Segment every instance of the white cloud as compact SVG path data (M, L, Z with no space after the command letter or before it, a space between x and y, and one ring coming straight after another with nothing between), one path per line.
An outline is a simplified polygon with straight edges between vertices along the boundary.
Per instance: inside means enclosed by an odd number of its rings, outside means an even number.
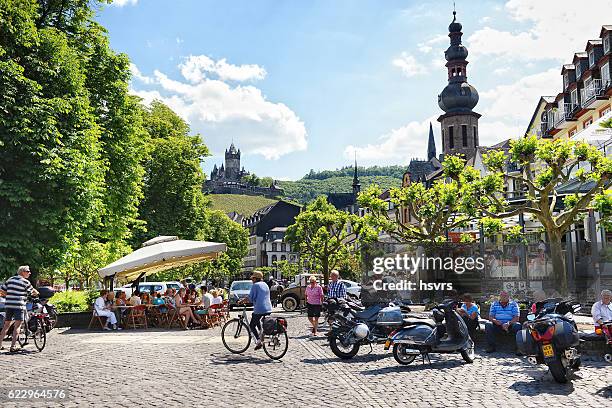
M392 60L392 64L397 67L401 69L403 73L406 77L410 77L425 74L428 72L425 66L419 63L414 56L403 51L400 56Z
M472 57L476 57L484 55L494 55L517 60L530 60L553 59L559 61L570 61L574 52L583 50L587 40L598 37L601 25L610 23L610 11L612 11L612 0L590 0L587 7L581 7L573 0L510 0L505 3L505 8L509 16L514 22L526 25L525 29L514 31L501 30L491 27L485 27L477 31L468 38L469 49Z
M560 91L562 84L560 70L556 69L551 69L537 74L526 76L511 84L499 85L491 89L480 93L481 102L488 107L482 112L483 118L499 120L503 120L507 123L518 121L527 125L527 122L531 117L539 99L543 95L555 95Z
M184 78L193 83L197 83L211 75L216 76L222 81L228 80L241 82L251 80L259 80L264 79L267 73L265 69L255 64L241 65L234 65L227 62L224 58L216 61L205 55L201 55L195 56L191 55L179 67Z
M482 24L487 23L491 21L491 17L489 16L485 16L481 18L477 21Z
M153 78L143 75L135 64L131 63L130 64L130 70L132 74L132 77L146 84L150 84L153 82Z
M112 5L119 7L122 7L128 5L136 5L138 1L139 0L113 0Z
M417 44L417 48L424 53L428 53L432 51L435 47L440 45L449 41L448 36L444 34L439 34L422 43Z
M169 106L189 123L193 131L201 133L206 144L214 151L223 151L232 139L246 154L259 154L268 159L276 159L291 152L307 150L307 133L304 124L296 114L284 104L269 101L258 88L248 85L233 85L218 79L212 79L200 74L200 70L196 68L185 68L183 63L180 67L186 82L169 78L166 74L156 70L153 77L145 77L135 66L132 72L138 72L141 77L151 79L147 83L151 89L132 89L133 93L141 97L147 104L156 99L160 100ZM211 67L219 67L219 61L211 61Z
M498 68L493 70L493 73L496 75L503 75L508 73L509 71L510 73L510 68L508 67L501 67L503 68Z
M177 44L179 45L183 43L185 41L179 37L175 37L177 38L175 39Z
M348 145L344 151L344 156L348 158L353 158L354 153L356 152L358 160L366 162L381 163L398 163L407 164L411 158L425 158L428 139L430 122L433 124L436 137L437 149L438 153L442 151L438 137L437 124L436 117L433 116L421 122L413 121L380 137L377 142L361 146Z

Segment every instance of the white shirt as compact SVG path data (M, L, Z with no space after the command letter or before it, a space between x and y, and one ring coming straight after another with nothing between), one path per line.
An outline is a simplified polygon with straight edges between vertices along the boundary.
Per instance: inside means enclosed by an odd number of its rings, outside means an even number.
M209 293L208 292L204 294L202 301L205 308L209 308L211 304L215 304L213 302L214 299L213 296Z
M134 306L138 306L141 305L141 301L140 297L136 296L132 296L129 301L130 305Z
M96 312L100 312L105 310L106 306L105 302L105 299L101 296L97 298L94 304L94 309L95 307Z
M591 310L592 315L595 325L601 318L604 322L608 321L612 321L612 310L611 306L612 304L604 305L601 300L594 303Z
M218 304L222 304L223 300L224 299L220 296L218 296L213 298L212 303L214 305Z

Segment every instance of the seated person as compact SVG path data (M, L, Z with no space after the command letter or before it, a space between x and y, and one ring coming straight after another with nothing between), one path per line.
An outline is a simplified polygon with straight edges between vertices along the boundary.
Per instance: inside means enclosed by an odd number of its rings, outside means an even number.
M521 329L521 325L519 322L520 313L519 308L516 302L510 300L508 292L502 290L499 295L499 301L494 302L491 306L489 314L489 321L485 325L485 331L487 342L487 348L484 350L488 353L494 352L496 350L495 339L495 333L508 333L514 335Z
M537 303L546 300L546 295L544 291L540 290L539 290L535 292L534 293L534 301L530 308L531 312L531 313L536 314L537 312Z
M212 305L222 304L223 300L219 295L219 294L217 290L213 290L212 289L211 294L213 298L211 304Z
M471 338L474 339L474 333L478 327L479 321L479 313L478 306L474 302L473 298L470 293L466 293L463 297L463 303L461 307L457 309L457 313L461 316L465 323L468 329Z
M181 288L174 298L175 304L180 316L185 318L185 328L188 329L190 323L199 322L199 320L194 314L190 306L184 306L184 299L186 295L186 288Z
M142 302L140 296L140 292L137 290L133 292L133 293L129 300L129 305L133 306L137 306L141 305Z
M160 293L157 293L156 297L153 299L152 304L154 305L165 305L165 302ZM159 311L162 313L166 313L167 311L167 307L163 306L159 306Z
M148 292L143 292L141 296L141 304L144 305L151 304L151 298Z
M121 291L119 291L115 299L115 313L119 322L121 322L123 319L127 314L127 309L124 307L127 305L127 301L125 292Z
M112 330L108 325L112 325L113 330L121 330L117 326L117 319L115 313L108 308L107 303L107 298L108 290L100 290L100 296L95 300L94 307L95 313L99 316L107 318L107 324L102 328L105 330Z
M601 300L593 304L591 311L593 320L595 325L595 330L597 334L605 329L602 323L612 321L612 307L611 303L612 299L612 291L608 290L603 290L601 293ZM610 332L609 335L612 335Z

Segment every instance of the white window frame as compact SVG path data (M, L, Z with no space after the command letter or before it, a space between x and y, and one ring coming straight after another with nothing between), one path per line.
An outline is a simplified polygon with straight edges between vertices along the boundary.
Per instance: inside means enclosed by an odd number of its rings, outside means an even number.
M608 53L610 50L610 36L609 34L605 36L603 40L603 47L604 53Z
M609 62L608 60L601 68L601 72L602 86L607 83L610 83L611 78L610 77L610 67Z
M581 69L581 64L579 59L578 62L575 66L576 80L578 81L582 74Z
M595 60L594 49L590 49L592 50L588 53L589 62L589 66L593 66L595 64Z
M565 72L564 76L563 74L564 89L568 87L569 83L569 77L568 72Z
M577 88L572 90L570 95L572 106L573 107L577 106L578 102L578 94L577 96L578 91Z

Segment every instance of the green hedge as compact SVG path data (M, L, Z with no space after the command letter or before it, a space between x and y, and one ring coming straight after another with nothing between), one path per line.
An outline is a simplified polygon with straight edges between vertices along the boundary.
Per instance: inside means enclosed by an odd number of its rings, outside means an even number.
M99 295L99 290L91 290L89 291L71 291L57 292L49 301L54 305L59 313L90 311L95 300Z

